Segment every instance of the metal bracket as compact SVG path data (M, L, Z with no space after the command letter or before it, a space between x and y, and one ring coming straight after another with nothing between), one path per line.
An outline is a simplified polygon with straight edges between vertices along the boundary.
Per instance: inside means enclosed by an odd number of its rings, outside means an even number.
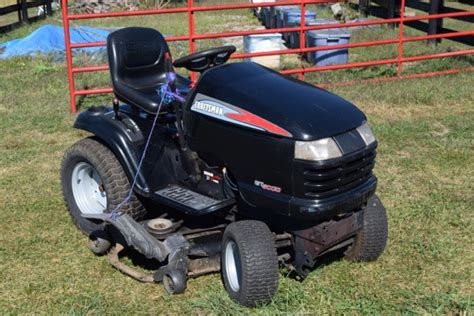
M296 271L300 276L304 277L309 273L311 268L315 265L317 257L331 250L337 250L339 245L345 246L340 243L354 236L358 230L362 227L363 219L363 212L359 211L347 217L337 220L332 220L324 222L305 230L294 231L295 267Z
M144 273L129 267L122 263L119 259L118 255L124 248L123 244L118 243L108 252L108 258L111 264L120 271L125 274L141 282L147 283L151 283L155 282L153 273Z

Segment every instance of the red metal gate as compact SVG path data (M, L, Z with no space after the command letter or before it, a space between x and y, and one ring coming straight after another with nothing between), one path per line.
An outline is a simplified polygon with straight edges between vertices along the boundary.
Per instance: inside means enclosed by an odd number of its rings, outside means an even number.
M405 17L405 0L400 0L400 18L380 19L344 24L330 24L314 26L306 26L305 20L306 6L310 4L340 2L340 0L293 0L263 3L248 3L195 6L192 0L187 0L187 5L181 7L118 12L79 14L68 14L68 0L62 0L62 12L66 46L66 56L69 87L71 112L76 112L76 97L84 95L112 93L112 88L98 88L83 90L76 90L74 74L80 73L109 70L107 65L78 67L73 65L72 49L103 46L106 42L80 43L71 43L69 29L70 21L78 20L130 16L181 13L187 15L188 23L188 34L184 35L166 37L167 41L188 41L190 54L196 51L195 42L199 40L259 34L294 32L300 32L300 47L295 49L287 49L275 51L251 53L236 53L231 57L235 59L290 54L300 54L318 51L394 44L398 44L398 54L396 58L358 62L336 65L304 67L282 70L282 74L298 74L300 79L304 79L304 73L333 70L394 64L397 64L397 75L393 77L376 78L372 80L394 80L404 78L422 77L466 71L473 71L474 67L470 67L433 72L428 72L406 75L402 75L403 63L474 54L474 49L470 49L417 56L404 57L403 48L403 43L428 40L466 36L474 36L474 30L470 30L430 35L414 36L409 37L404 35L404 23L412 21L474 16L474 11L467 11L409 17ZM301 26L258 30L196 34L194 12L215 11L277 6L299 5L301 9ZM316 47L305 47L305 31L315 30L387 24L397 23L399 27L398 38ZM196 80L196 74L191 72L191 79Z

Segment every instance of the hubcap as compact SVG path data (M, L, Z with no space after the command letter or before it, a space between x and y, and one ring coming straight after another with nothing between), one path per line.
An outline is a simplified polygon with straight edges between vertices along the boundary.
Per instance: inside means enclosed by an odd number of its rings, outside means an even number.
M240 290L241 276L241 265L239 251L237 246L235 242L229 239L225 247L225 271L227 279L231 288L234 292L238 292Z
M72 174L71 181L73 196L80 211L84 214L102 214L107 207L107 200L106 193L99 175L95 168L87 162L79 162L74 168Z

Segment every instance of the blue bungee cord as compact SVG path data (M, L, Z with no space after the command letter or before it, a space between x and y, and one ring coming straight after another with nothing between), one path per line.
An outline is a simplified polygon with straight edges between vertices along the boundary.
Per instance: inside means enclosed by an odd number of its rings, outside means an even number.
M109 218L115 220L119 216L123 214L120 210L125 204L129 202L132 196L137 179L139 174L153 134L161 108L163 104L169 105L171 102L176 101L184 102L184 98L180 95L177 89L175 93L170 87L170 83L175 81L177 75L173 72L167 72L166 75L167 82L163 84L155 90L161 98L153 123L151 128L141 157L129 191L127 197L110 213Z

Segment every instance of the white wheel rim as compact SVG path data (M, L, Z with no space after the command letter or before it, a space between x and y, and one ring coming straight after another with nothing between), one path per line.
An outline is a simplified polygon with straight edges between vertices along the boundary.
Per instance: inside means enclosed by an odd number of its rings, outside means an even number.
M81 213L86 214L102 214L107 207L107 198L102 181L96 169L88 163L84 162L76 164L72 172L71 183L73 195L76 203Z
M225 255L225 271L227 279L231 288L234 292L238 292L240 290L241 274L241 267L240 256L238 248L235 242L230 240L226 243L224 257Z

